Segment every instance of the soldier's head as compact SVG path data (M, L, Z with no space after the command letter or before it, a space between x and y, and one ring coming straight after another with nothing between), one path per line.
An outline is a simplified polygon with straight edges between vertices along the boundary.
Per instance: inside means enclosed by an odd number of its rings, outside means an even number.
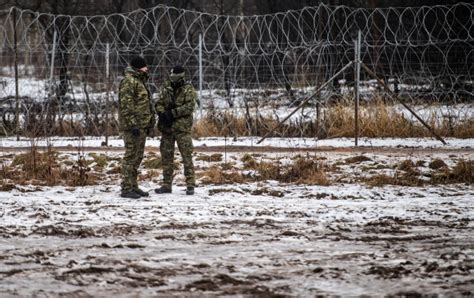
M176 65L171 69L170 74L170 78L171 86L174 88L178 88L184 85L185 79L185 72L184 68L180 65Z
M147 64L143 57L139 56L136 56L132 58L130 62L130 66L139 71L144 72L148 72L148 69Z

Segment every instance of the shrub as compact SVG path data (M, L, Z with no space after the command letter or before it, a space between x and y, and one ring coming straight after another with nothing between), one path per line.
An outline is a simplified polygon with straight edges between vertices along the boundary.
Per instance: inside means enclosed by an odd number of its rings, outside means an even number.
M327 177L326 172L327 168L324 164L313 159L307 158L298 158L283 172L281 182L293 183L291 182L299 183L319 185L329 185L330 183Z
M156 169L161 168L162 165L160 156L156 157L154 157L152 156L145 159L142 164L143 164L143 167L147 169Z
M474 183L474 161L470 160L459 160L451 171L447 167L441 168L441 171L432 175L432 179L431 180L433 184L440 183L466 183L470 184Z
M197 157L196 156L196 160L204 161L209 162L218 162L222 161L223 155L224 154L219 153L215 153L210 155L202 154Z
M358 155L360 156L349 157L351 158L346 158L345 161L347 164L358 163L366 161L371 161L371 159L370 158L363 155Z
M243 183L245 180L244 176L240 173L235 171L225 171L222 167L217 165L213 165L206 170L198 174L201 178L201 183L206 184L226 184L239 183Z
M445 162L443 160L439 159L435 159L429 163L429 168L432 169L436 170L442 168L446 168L447 166Z

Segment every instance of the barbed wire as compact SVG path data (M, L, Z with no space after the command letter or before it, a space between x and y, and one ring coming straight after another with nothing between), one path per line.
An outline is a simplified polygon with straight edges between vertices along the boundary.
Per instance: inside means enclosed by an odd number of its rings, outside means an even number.
M20 65L22 122L25 132L33 109L46 114L38 118L51 123L68 114L85 114L84 119L95 113L93 134L102 134L108 125L100 121L105 114L115 116L117 82L131 55L142 54L151 67L152 73L150 84L154 92L163 81L169 69L176 63L183 64L187 69L191 80L197 87L199 78L199 36L202 37L202 59L205 94L203 104L205 108L225 107L225 113L241 114L242 108L249 110L248 100L259 102L251 108L261 111L270 108L279 100L291 106L332 76L348 62L354 60L354 41L358 31L362 32L361 60L378 74L402 97L422 105L421 109L431 102L464 102L474 99L473 81L474 51L473 4L459 3L454 5L444 5L402 8L378 8L372 9L322 5L273 14L249 16L218 15L175 8L161 5L145 10L141 9L122 14L87 16L57 15L13 8L0 11L0 76L0 98L6 122L11 121L14 98L13 63L16 56ZM320 104L327 104L334 98L351 97L354 77L353 70L348 70L319 97ZM363 97L368 98L384 92L363 75ZM110 69L110 78L105 77L107 65ZM277 95L267 96L268 90L274 90ZM104 102L106 98L113 104L107 106ZM53 81L49 80L53 64ZM54 51L55 62L50 61ZM86 128L83 133L92 133Z

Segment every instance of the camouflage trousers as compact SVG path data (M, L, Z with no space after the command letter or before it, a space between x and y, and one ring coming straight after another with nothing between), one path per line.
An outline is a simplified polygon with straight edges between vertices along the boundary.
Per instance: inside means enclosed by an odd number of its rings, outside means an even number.
M163 173L163 185L171 187L173 178L174 166L174 159L175 141L177 144L181 154L184 168L184 174L187 186L195 186L195 178L194 167L192 158L193 148L191 133L187 132L171 133L163 132L160 145L160 151L162 159Z
M129 191L138 188L137 179L138 173L138 169L143 158L146 138L146 134L145 129L140 129L140 136L133 136L131 132L127 131L123 132L123 138L125 146L125 154L122 160L122 180L121 187L122 191Z

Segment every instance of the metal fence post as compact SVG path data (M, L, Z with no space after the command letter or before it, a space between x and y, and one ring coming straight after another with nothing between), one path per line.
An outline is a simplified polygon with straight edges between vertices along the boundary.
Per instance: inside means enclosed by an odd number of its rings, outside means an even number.
M57 33L58 32L54 31L53 38L53 46L51 56L51 60L50 79L50 96L52 96L53 92L53 80L54 70L55 58L55 54L57 38Z
M108 146L109 130L109 105L110 85L110 45L108 42L106 45L106 105L104 110L105 112L105 144L106 148Z
M355 61L354 74L355 79L354 86L355 113L354 117L355 125L355 129L354 133L355 139L355 146L358 147L359 127L359 113L360 81L360 69L361 63L360 59L361 49L361 32L359 29L358 34L357 41L354 41L355 47L355 52L354 63Z
M20 139L19 133L20 131L20 118L19 120L20 114L20 110L19 112L20 106L19 92L18 73L18 58L17 35L17 13L15 8L12 8L13 16L13 20L14 54L14 62L15 84L15 102L16 100L15 109L15 131L18 142Z
M202 106L203 106L202 92L203 78L202 59L202 34L199 34L199 99L200 115L201 119L203 116L203 110Z

